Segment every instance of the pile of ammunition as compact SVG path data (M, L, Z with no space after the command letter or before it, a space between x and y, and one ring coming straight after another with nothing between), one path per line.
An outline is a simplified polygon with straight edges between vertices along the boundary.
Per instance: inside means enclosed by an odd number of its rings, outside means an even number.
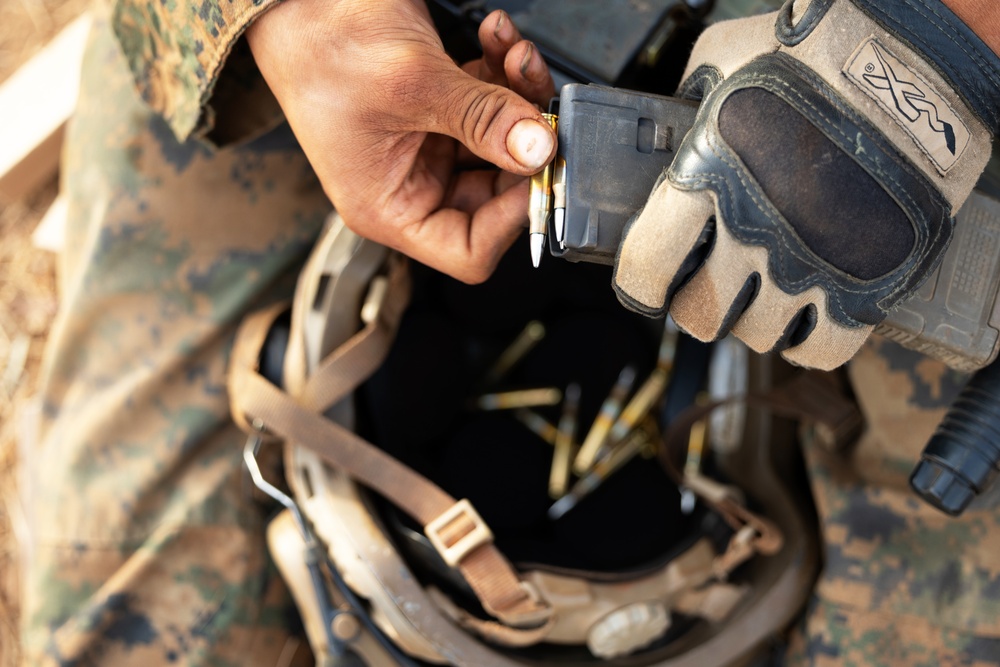
M549 494L556 502L549 508L548 517L555 521L574 507L637 455L654 457L660 438L659 426L653 410L665 393L673 368L678 336L678 329L668 320L665 325L656 367L633 394L638 372L631 365L623 368L581 445L577 439L579 402L583 390L578 383L569 383L564 392L554 386L480 395L472 402L473 407L482 410L512 410L513 417L554 448L549 478ZM540 322L532 321L513 341L486 375L485 385L494 385L501 380L544 338L545 328ZM561 413L557 426L531 408L560 405Z

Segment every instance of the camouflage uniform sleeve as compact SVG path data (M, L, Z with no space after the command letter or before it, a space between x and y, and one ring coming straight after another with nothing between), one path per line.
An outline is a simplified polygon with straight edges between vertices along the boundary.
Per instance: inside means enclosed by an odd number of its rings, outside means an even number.
M139 93L147 105L166 120L178 140L183 141L191 137L206 138L212 143L228 143L273 126L281 117L280 109L257 70L246 44L240 37L252 22L280 0L114 0L112 12L112 25ZM236 109L251 111L248 119Z

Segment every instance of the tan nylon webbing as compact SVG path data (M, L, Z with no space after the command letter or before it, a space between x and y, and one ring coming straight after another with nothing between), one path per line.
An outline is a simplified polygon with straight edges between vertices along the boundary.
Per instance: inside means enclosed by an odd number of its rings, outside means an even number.
M377 320L368 325L345 342L322 361L308 379L299 399L301 404L321 414L352 392L373 374L385 360L410 296L409 272L401 267L391 273L389 286Z
M425 526L455 504L454 499L430 481L360 437L317 413L314 406L328 408L360 385L384 360L409 296L406 267L400 264L391 274L389 289L379 317L328 357L307 384L303 394L311 403L298 402L257 373L260 352L271 324L281 311L273 308L247 318L238 332L229 377L229 392L234 419L245 429L252 429L247 422L260 419L270 433L308 448L359 482L379 492ZM486 543L467 554L457 566L486 610L505 622L517 625L545 621L547 608L528 595L510 564L492 543Z

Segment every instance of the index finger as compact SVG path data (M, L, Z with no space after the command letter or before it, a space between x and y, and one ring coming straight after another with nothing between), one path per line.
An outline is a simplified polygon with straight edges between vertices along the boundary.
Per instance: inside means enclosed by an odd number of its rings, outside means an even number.
M483 51L483 57L477 63L477 71L469 73L484 81L506 86L507 82L504 62L509 49L521 40L521 35L516 26L507 13L502 10L496 10L486 17L480 25L478 32L479 41Z

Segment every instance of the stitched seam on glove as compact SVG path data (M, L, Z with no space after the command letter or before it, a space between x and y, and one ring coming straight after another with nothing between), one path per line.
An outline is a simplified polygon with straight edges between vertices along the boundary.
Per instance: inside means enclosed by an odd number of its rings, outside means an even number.
M819 24L835 0L814 0L806 10L807 15L797 24L792 23L792 13L794 0L787 0L779 12L775 25L775 36L780 43L788 47L792 47L800 43L811 34L814 28Z

